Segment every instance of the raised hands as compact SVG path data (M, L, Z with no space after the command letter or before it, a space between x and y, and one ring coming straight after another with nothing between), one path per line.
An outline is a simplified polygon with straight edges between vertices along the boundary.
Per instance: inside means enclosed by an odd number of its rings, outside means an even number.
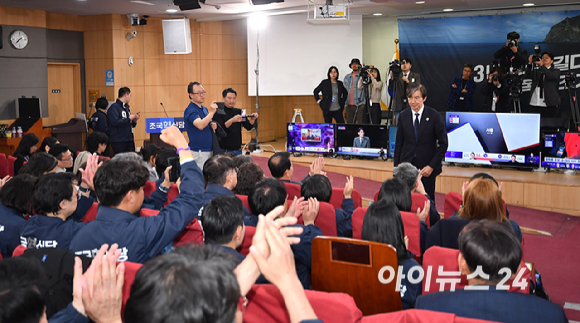
M353 180L353 176L350 176L346 178L346 181L343 193L345 199L347 198L351 198L352 196L354 182Z

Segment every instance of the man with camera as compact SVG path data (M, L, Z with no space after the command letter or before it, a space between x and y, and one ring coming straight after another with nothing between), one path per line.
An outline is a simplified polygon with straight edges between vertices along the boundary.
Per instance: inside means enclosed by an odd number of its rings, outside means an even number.
M510 68L513 68L514 70L519 69L525 67L526 63L527 51L519 46L520 35L514 31L507 34L507 40L505 46L496 51L494 55L495 59L500 59L500 65L504 74L510 72Z
M394 107L388 107L394 112L395 120L395 124L398 124L398 117L400 112L408 106L406 92L407 94L407 88L412 86L421 84L420 77L418 73L411 72L412 63L410 59L406 58L402 58L400 67L401 71L395 82L394 79L393 69L390 70L390 78L388 86L389 96L395 96L393 103Z
M448 100L447 104L451 111L473 111L474 106L473 99L473 95L475 88L475 82L470 77L473 71L473 64L465 64L463 70L461 77L455 77L452 82L450 92L450 96Z
M242 114L242 110L238 108L235 108L237 97L237 92L232 88L228 88L223 90L222 94L223 98L223 102L218 102L217 104L218 108L216 113L213 117L213 121L218 123L225 132L227 136L219 141L219 145L222 152L229 152L237 155L241 155L242 136L241 131L242 126L248 131L252 130L258 117L258 113L246 116Z
M532 79L532 83L529 107L531 113L540 113L542 117L557 117L557 113L560 102L560 97L558 91L558 86L560 75L560 70L553 67L554 55L548 52L544 52L540 55L529 55L528 67L526 77Z
M353 58L349 66L352 70L352 72L346 75L344 79L344 86L348 92L345 109L346 110L345 117L346 123L362 124L366 99L364 95L364 91L359 89L357 85L361 76L359 72L361 64L359 58Z
M490 71L487 82L484 82L481 89L481 93L483 96L483 106L485 112L509 112L509 98L510 90L508 86L504 84L503 74L501 69L498 65L494 65Z

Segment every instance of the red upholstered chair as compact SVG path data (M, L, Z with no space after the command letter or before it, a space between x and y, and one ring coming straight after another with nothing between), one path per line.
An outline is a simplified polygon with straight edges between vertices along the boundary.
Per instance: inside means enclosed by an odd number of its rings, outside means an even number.
M457 261L459 250L433 246L426 251L423 256L423 262L422 264L424 273L423 286L423 295L444 290L450 290L452 285L448 282L454 278L457 282L455 288L463 288L468 285L467 277L463 275L459 275L459 269ZM510 279L504 284L509 287L508 291L529 294L529 280L532 273L522 260L520 270L524 270L521 276L514 279ZM515 281L526 281L526 287L522 290ZM455 275L449 274L456 271ZM431 267L431 271L429 275L429 267ZM426 279L430 276L430 280ZM447 282L443 283L445 279Z
M236 194L237 197L241 200L243 204L247 209L251 214L251 210L249 204L248 196L244 195L240 195Z
M283 298L279 291L274 285L268 284L262 284L260 285L254 285L247 295L248 305L243 317L243 322L280 323L289 323L290 321ZM362 317L362 313L357 307L352 297L343 293L331 293L306 290L305 293L314 311L318 318L325 322L360 322Z
M86 213L82 220L82 222L89 222L94 220L97 214L99 204L96 202L93 203L93 204Z
M123 289L122 293L122 304L121 315L123 316L124 311L126 303L129 298L132 284L134 282L136 274L143 265L141 264L128 261L124 262L125 268L125 272Z
M172 184L169 191L167 195L167 200L164 205L165 206L169 205L177 196L179 193L179 191L176 184Z
M378 191L374 194L373 200L376 201L378 200L380 190Z
M147 181L144 188L144 193L146 197L150 197L153 191L155 191L157 188L154 181Z
M462 204L462 195L456 192L450 192L445 195L444 206L444 219L448 219L456 213L459 209L459 208Z
M173 242L175 247L186 244L190 243L195 244L203 244L203 231L200 224L196 218L194 218L180 234L175 238Z
M421 252L420 239L420 221L416 214L408 212L400 212L402 218L405 234L409 240L409 245L408 250L417 256L419 256L423 253ZM367 208L357 208L353 213L352 217L353 239L362 239L362 226L364 219L364 215L366 214Z
M14 163L18 159L12 156L8 156L7 158L8 164L8 174L12 177L14 177L15 176L14 171Z
M249 226L245 226L245 235L242 244L237 249L237 251L241 253L242 255L247 256L249 253L249 249L252 244L252 240L256 230L256 227Z
M454 314L426 310L414 309L410 309L406 310L369 316L364 316L361 321L363 323L381 323L385 322L396 323L405 323L409 322L418 323L489 323L490 321L474 319L459 317Z
M9 175L8 161L5 154L1 153L0 154L0 178L4 178L5 176Z
M428 200L426 196L422 194L416 193L412 193L412 201L411 212L416 214L418 207L422 210L425 206L425 202L429 201ZM425 222L426 222L427 225L429 229L430 227L430 216L429 214Z
M300 185L292 183L287 182L283 182L285 186L288 195L288 199L293 200L294 196L298 197L299 199L301 196L301 189Z
M140 216L143 217L157 216L158 215L160 211L159 210L155 210L146 208L142 208L140 211Z
M324 236L329 236L336 237L337 235L336 215L334 206L329 203L323 202L319 202L319 212L314 224L320 228ZM298 224L305 224L301 215L298 219Z
M27 249L27 248L21 245L20 245L16 247L13 252L12 257L17 257L22 255Z
M342 203L344 196L344 188L333 188L331 198L329 202L331 204L336 208L342 209ZM362 196L358 190L354 189L353 188L352 197L355 208L362 207Z

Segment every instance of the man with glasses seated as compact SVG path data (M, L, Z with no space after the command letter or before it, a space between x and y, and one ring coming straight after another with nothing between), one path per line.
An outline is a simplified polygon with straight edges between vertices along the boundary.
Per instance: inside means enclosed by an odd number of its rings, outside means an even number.
M49 153L57 159L58 163L56 172L58 173L67 171L67 169L73 167L73 157L71 152L68 146L63 144L56 144Z
M199 168L202 169L204 164L213 154L213 143L212 130L208 127L210 126L215 130L217 125L211 121L217 110L217 105L214 100L208 108L202 105L205 100L206 93L203 86L198 82L191 82L187 88L189 97L191 102L185 110L184 117L186 125L186 129L189 139L189 147Z

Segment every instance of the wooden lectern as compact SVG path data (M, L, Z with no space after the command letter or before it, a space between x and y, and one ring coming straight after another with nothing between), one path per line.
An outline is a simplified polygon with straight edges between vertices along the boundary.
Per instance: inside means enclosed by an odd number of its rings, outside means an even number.
M83 150L83 134L87 132L87 126L85 121L81 119L72 118L66 123L60 124L47 127L52 129L52 135L58 139L61 142L69 146L71 152L75 153Z

